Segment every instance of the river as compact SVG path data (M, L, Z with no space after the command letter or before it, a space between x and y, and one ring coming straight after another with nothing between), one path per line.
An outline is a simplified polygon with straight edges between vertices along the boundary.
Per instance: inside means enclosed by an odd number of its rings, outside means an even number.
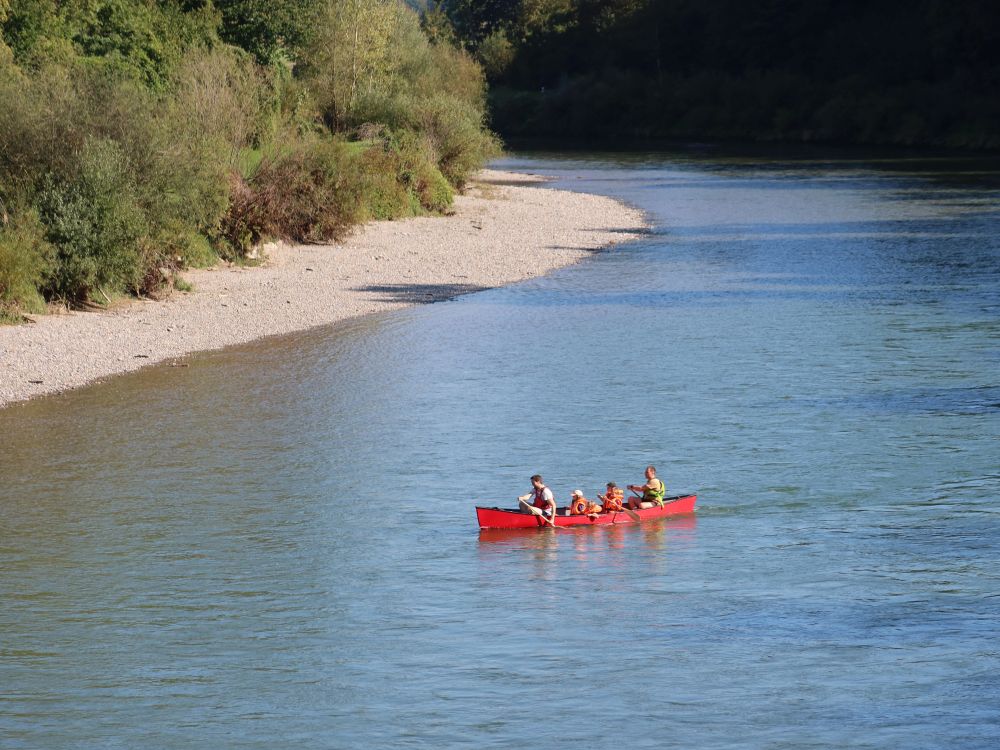
M971 156L722 153L706 149L681 153L513 155L498 166L550 175L556 186L616 196L649 212L650 235L545 277L457 299L193 357L188 368L157 368L0 411L0 744L4 748L581 748L996 748L1000 742L1000 200L1000 162ZM651 462L672 491L698 492L697 514L660 523L525 533L478 532L473 505L509 505L540 472L562 502L578 487L591 497L609 481L638 482Z

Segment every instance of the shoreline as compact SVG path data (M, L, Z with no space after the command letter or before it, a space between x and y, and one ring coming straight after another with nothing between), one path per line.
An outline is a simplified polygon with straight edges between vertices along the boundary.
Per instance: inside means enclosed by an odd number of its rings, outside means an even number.
M175 292L163 301L132 300L105 310L38 316L33 323L0 327L0 407L66 391L146 367L173 363L187 355L322 326L366 315L452 298L459 295L519 282L577 262L598 250L637 238L648 226L641 211L610 198L544 187L545 177L484 169L455 200L452 215L376 222L365 225L341 243L322 245L269 245L265 261L257 267L222 266L185 271L181 278L194 285L192 292Z

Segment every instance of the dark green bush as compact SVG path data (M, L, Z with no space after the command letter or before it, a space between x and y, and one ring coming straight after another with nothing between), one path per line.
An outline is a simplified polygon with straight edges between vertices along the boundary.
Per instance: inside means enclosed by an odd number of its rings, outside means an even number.
M79 60L103 69L116 77L132 79L148 90L163 91L167 86L171 71L190 47L211 45L218 40L215 31L220 19L211 4L169 0L152 3L145 0L95 0L68 2L53 0L24 0L13 4L2 29L19 65L28 70L36 70L50 64L67 65Z
M419 122L419 132L425 133L437 154L437 163L441 172L451 184L461 188L470 176L487 161L499 154L499 143L483 127L482 115L463 106L461 102L451 97L443 95L429 98L421 105L416 114Z
M170 248L174 254L169 265L170 267L195 268L205 268L216 264L221 259L207 236L196 232L191 232L186 235L176 237L175 244Z
M57 249L55 263L48 280L47 289L54 296L74 302L85 300L99 290L104 296L115 293L143 291L149 271L149 258L145 247L149 227L141 207L136 181L121 147L113 141L96 139L87 142L81 152L78 173L69 179L50 178L39 192L39 204L47 238Z
M428 136L421 137L409 132L403 132L396 138L400 165L400 178L421 209L435 213L442 213L451 206L454 195L453 189L437 165L438 157L433 143Z
M365 208L365 218L386 220L412 215L420 211L419 202L409 188L402 172L403 166L399 152L386 141L381 141L367 148L357 157L358 167L355 173L360 181L362 203Z

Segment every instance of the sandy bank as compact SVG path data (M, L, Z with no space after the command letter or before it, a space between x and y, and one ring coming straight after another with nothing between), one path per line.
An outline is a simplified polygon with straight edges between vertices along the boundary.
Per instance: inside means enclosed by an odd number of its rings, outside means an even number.
M181 357L192 352L218 348L477 290L511 283L576 262L593 250L630 239L645 226L640 212L607 198L542 188L538 177L484 170L465 195L456 198L454 215L369 224L342 244L280 246L260 268L229 267L187 272L182 276L195 285L192 293L176 293L164 302L134 301L107 311L41 316L32 324L0 327L0 406L80 386L93 381Z

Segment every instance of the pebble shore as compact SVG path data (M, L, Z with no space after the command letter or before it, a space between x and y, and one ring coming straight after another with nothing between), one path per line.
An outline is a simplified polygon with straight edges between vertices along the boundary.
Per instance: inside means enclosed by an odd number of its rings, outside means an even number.
M127 301L106 310L36 316L33 323L0 327L0 406L70 389L143 367L174 364L186 355L319 326L359 316L452 297L472 291L505 285L575 263L594 251L635 238L647 227L642 212L604 197L551 189L538 177L485 169L455 201L453 215L370 223L339 244L324 245L278 245L269 247L264 263L256 267L227 266L183 272L182 278L194 285L192 292L175 292L164 301Z

